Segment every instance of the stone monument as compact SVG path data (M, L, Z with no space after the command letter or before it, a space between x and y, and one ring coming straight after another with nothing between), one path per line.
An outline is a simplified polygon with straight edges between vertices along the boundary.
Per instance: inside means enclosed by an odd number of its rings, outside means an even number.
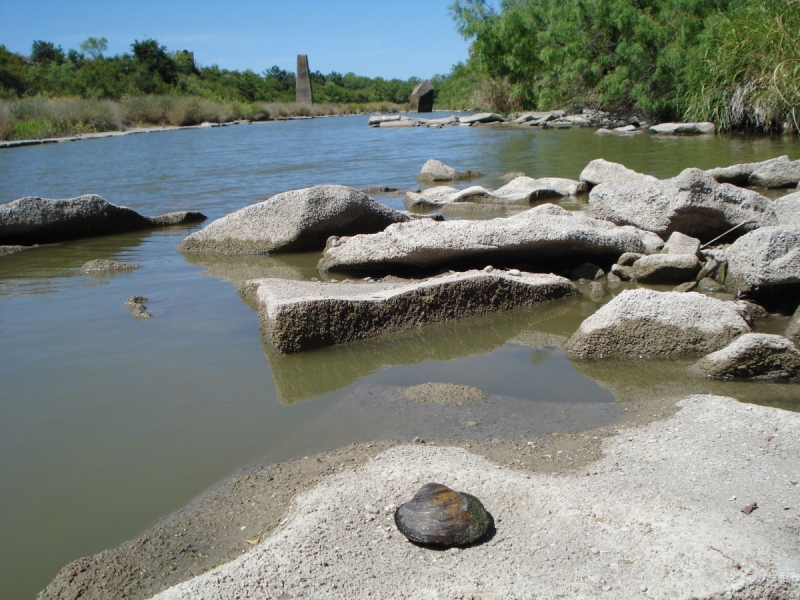
M313 104L313 99L312 88L308 63L307 55L299 54L297 58L296 87L296 103L301 104Z
M433 86L429 80L425 80L416 86L412 92L410 98L410 103L409 112L432 112L434 99L434 90Z

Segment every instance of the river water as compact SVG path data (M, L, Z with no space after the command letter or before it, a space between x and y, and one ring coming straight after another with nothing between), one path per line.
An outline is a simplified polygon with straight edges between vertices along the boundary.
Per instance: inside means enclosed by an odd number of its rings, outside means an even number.
M713 383L688 378L681 362L573 364L558 346L599 306L587 298L450 323L298 356L279 356L260 337L258 316L239 299L235 285L253 276L316 278L317 253L269 257L184 257L174 250L195 226L97 238L38 248L0 259L0 598L31 598L69 561L121 543L244 465L291 458L356 442L387 438L529 435L599 425L613 420L622 402L658 395L707 391L798 410L800 398L795 386ZM601 137L586 129L550 130L496 128L370 129L364 117L343 117L130 135L89 141L0 150L0 203L30 194L57 199L92 193L150 216L177 210L199 210L214 219L285 190L326 183L411 188L424 161L435 157L461 170L476 169L489 174L476 184L500 186L499 174L521 170L528 175L576 178L590 160L601 157L664 178L690 166L708 168L780 156L800 157L798 139L783 136ZM491 394L485 403L461 410L399 401L385 390L432 381L474 385ZM80 265L94 258L112 258L142 265L134 272L102 277L83 276ZM126 297L146 295L153 320L138 322L122 307ZM399 193L372 196L393 208L404 208ZM781 332L787 321L776 317L761 326L764 331ZM586 198L563 202L566 208L580 209ZM460 423L475 420L482 424L466 431Z

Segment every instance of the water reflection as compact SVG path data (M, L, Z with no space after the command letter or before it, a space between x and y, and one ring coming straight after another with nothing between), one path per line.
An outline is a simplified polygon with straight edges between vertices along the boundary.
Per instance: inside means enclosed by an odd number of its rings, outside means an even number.
M316 267L317 263L321 257L321 253L275 254L267 256L243 255L234 255L200 252L193 252L181 254L188 264L205 268L207 275L228 281L238 286L250 279L269 278L277 278L295 280L308 280L314 277L322 277Z

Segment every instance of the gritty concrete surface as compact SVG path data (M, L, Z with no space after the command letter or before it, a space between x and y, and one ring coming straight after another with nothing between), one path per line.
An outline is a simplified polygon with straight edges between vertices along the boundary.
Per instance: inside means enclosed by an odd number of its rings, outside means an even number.
M730 398L694 395L680 402L682 410L669 419L619 433L603 443L604 458L580 472L562 476L522 472L500 466L463 449L419 444L393 447L356 468L333 474L308 492L299 495L276 531L236 560L155 596L159 600L211 598L694 598L800 598L800 491L796 458L800 449L800 414L742 404ZM496 531L482 544L439 552L413 545L397 532L392 521L394 508L411 497L419 486L432 480L478 496L494 519ZM758 505L748 515L741 509Z

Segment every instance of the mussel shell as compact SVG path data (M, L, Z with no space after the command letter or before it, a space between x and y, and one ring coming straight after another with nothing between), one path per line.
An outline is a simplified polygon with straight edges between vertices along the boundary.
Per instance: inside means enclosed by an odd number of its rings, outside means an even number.
M416 543L440 546L448 546L469 544L482 538L487 532L490 520L488 515L480 500L469 494L457 492L441 484L435 483L428 483L421 488L410 501L403 504L395 511L395 523L399 530L410 540Z

